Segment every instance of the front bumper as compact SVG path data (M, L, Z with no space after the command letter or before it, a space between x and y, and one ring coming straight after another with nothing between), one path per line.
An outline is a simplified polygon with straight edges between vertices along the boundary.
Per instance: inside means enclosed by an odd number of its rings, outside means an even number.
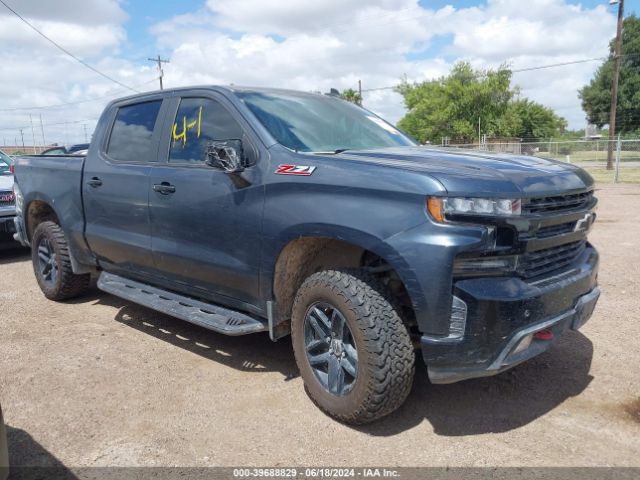
M14 233L13 237L15 241L19 242L22 246L28 247L29 245L25 227L21 217L17 216L13 218L14 226Z
M464 336L460 339L423 335L421 340L423 357L428 369L430 379L434 383L451 383L470 378L494 375L537 355L551 346L553 340L533 340L528 348L514 354L519 342L528 335L543 330L549 330L555 339L565 330L578 328L588 320L592 313L600 293L597 287L598 254L590 245L573 266L568 270L545 279L529 283L518 278L483 278L462 280L454 283L454 294L466 302L468 313Z
M14 216L2 216L0 219L0 234L5 234L9 235L15 233Z

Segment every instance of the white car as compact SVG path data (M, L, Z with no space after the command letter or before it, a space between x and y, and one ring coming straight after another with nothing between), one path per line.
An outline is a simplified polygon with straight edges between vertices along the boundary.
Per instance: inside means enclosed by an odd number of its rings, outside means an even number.
M11 240L15 229L13 220L16 214L15 205L15 196L13 191L14 177L11 168L13 162L11 158L0 150L0 240Z

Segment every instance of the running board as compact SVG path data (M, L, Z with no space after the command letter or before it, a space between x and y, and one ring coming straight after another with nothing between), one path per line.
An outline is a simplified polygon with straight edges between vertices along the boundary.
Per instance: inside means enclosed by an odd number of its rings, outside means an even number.
M237 311L232 310L216 305L203 302L172 292L167 291L102 271L98 280L97 286L101 290L152 309L220 333L233 336L248 334L268 330L267 323Z

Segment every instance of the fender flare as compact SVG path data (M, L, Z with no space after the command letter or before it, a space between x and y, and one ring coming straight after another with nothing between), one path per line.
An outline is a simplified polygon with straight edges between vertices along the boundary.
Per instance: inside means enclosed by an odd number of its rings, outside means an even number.
M387 262L395 271L404 285L411 300L412 305L417 317L419 311L425 311L426 300L422 292L419 282L412 269L403 257L390 245L382 239L363 231L347 227L328 224L312 223L297 225L285 230L277 237L271 241L265 242L266 248L263 254L261 273L261 285L262 297L268 301L274 301L274 289L275 269L279 258L286 246L293 240L306 237L319 237L342 241L372 252Z
M37 201L46 204L53 212L69 243L69 255L73 273L78 274L91 273L95 271L95 262L90 253L84 254L82 246L77 244L70 233L69 226L64 223L64 217L60 215L53 199L44 194L37 192L24 199L24 205L21 219L23 223L27 243L30 245L31 241L31 235L34 229L28 222L30 208L33 203ZM79 258L92 262L88 265L85 261L80 261Z

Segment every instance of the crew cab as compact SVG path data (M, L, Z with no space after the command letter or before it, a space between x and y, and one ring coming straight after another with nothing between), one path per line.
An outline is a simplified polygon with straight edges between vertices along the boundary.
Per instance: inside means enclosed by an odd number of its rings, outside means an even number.
M416 356L423 358L432 383L447 383L499 373L544 351L566 330L580 328L591 315L598 298L598 254L586 237L595 219L594 179L577 166L546 159L421 146L372 112L333 96L274 89L202 86L140 94L110 102L98 122L87 156L20 157L16 162L17 240L31 247L36 278L46 298L62 302L86 291L91 274L99 274L99 289L229 336L267 331L273 341L290 335L296 361L310 397L321 409L343 422L362 423L380 418L400 407L411 390Z

